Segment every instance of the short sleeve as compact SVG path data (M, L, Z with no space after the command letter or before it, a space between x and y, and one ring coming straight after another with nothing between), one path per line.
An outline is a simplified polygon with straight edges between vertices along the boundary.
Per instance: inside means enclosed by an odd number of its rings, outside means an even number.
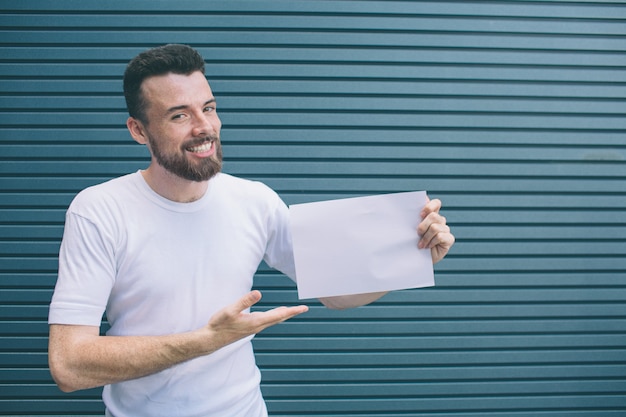
M271 267L278 270L286 275L295 282L296 278L295 263L293 253L293 249L288 208L278 195L274 193L275 201L274 208L270 215L269 224L269 237L264 260Z
M114 246L110 237L106 235L94 222L72 211L71 207L66 216L64 233L59 255L59 266L58 277L49 312L49 324L67 324L100 326L100 325L115 278L115 268Z

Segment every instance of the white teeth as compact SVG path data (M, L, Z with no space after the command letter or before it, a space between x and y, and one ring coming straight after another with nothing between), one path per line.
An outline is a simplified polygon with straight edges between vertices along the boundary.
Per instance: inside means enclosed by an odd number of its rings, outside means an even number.
M206 152L210 150L212 146L212 142L207 142L203 144L195 147L188 148L189 151L192 152L197 153Z

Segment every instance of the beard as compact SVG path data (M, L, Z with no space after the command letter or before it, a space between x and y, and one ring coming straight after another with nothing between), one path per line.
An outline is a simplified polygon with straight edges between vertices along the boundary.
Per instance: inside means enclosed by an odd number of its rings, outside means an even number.
M157 162L161 166L171 173L181 178L191 181L200 182L209 180L221 171L223 155L219 137L215 136L210 136L196 139L185 144L179 153L174 153L166 154L160 147L159 140L154 138L150 135L148 137L150 146L153 156ZM203 158L198 161L192 161L187 158L185 154L185 149L194 146L200 145L212 140L215 152L211 157Z

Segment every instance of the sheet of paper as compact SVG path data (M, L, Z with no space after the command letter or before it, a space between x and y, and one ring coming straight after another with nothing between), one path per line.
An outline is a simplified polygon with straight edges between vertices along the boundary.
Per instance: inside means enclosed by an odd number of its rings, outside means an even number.
M299 299L303 299L434 286L434 275L430 249L417 249L418 237L416 229L420 221L420 211L427 202L426 191L417 191L290 205L290 211Z

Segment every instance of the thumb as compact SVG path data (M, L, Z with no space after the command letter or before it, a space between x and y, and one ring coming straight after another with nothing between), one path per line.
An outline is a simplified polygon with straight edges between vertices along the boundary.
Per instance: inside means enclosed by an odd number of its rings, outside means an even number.
M257 290L253 290L239 299L234 305L233 303L233 308L235 309L237 314L242 312L247 309L248 309L258 302L259 302L262 297L261 292Z

